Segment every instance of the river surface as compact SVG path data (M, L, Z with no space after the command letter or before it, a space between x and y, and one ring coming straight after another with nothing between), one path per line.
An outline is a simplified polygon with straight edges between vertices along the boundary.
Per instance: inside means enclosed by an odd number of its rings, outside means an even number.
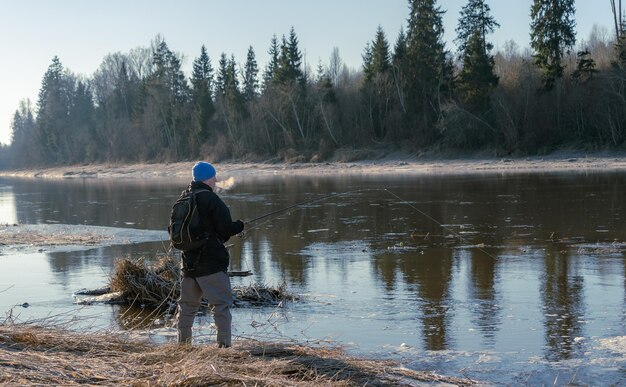
M231 270L252 270L252 277L233 277L233 286L255 283L276 286L284 283L288 291L302 298L281 307L234 308L234 337L267 340L293 340L314 345L341 345L352 355L398 360L410 368L509 385L618 385L626 382L626 194L626 174L573 172L558 174L502 174L442 176L384 176L262 177L235 181L233 188L220 194L235 218L250 219L314 199L323 199L249 223L245 238L231 238ZM78 251L4 250L0 239L0 311L8 318L23 321L45 318L71 327L83 324L125 330L124 307L109 305L77 306L72 292L107 285L117 257L155 258L165 251L161 241L84 248ZM155 179L118 180L82 179L49 181L0 179L0 223L80 225L164 231L168 223L170 207L187 182ZM195 336L212 341L209 315L197 318ZM167 327L153 332L163 340L173 340L175 331Z

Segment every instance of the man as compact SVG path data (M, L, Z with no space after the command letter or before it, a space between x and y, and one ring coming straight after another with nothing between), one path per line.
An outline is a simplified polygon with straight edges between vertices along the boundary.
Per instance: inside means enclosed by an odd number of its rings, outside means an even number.
M217 181L215 168L209 163L201 161L194 165L192 172L193 179L186 191L195 193L197 208L200 216L202 231L207 241L197 250L183 252L182 283L177 313L178 343L191 343L192 329L193 323L203 294L210 304L217 329L217 342L219 347L229 347L231 343L231 324L232 318L230 310L233 300L230 281L227 271L229 263L229 253L224 244L231 236L241 233L244 228L244 223L240 220L232 221L229 209L214 191Z

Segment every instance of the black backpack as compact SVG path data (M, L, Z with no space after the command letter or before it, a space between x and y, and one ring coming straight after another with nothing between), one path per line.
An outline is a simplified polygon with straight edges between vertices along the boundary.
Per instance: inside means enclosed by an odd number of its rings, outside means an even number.
M198 249L205 243L206 239L201 229L201 223L196 203L195 195L200 192L209 190L198 190L196 191L184 191L174 204L172 208L168 230L170 241L173 247L179 250L186 251L190 251Z

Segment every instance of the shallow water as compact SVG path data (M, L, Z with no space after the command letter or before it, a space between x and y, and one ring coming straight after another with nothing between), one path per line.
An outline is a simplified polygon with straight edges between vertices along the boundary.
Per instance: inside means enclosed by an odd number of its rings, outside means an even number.
M285 281L288 290L304 298L283 308L234 308L234 334L246 338L294 340L318 344L340 344L353 354L401 360L407 367L505 384L610 385L626 381L626 284L624 202L625 173L569 173L565 174L430 176L277 177L234 181L232 189L221 194L236 218L250 219L302 202L337 194L249 224L245 239L231 238L232 270L253 270L253 277L233 278L233 286L256 282L275 286ZM73 325L128 327L133 315L117 305L74 306L72 293L83 288L97 288L106 284L116 257L154 256L163 253L162 241L68 251L9 251L0 247L0 310L20 320L48 317L59 321L71 319ZM86 225L164 231L172 202L184 187L186 182L82 180L46 181L0 179L0 223ZM210 318L201 315L196 324L198 341L212 341ZM150 330L164 341L172 339L172 328Z

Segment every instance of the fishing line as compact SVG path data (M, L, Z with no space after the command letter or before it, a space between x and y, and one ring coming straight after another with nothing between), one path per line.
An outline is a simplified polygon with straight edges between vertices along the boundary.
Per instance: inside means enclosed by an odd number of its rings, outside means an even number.
M399 200L403 203L424 216L445 230L449 232L462 241L468 244L471 244L471 242L453 230L445 226L445 225L438 221L428 214L420 210L415 206L406 200L402 198L390 190L386 188L380 190L383 190L387 192ZM493 259L497 258L487 252L483 249L475 245L476 249L477 249Z
M247 221L246 223L251 223L271 216L280 214L284 212L307 204L310 204L336 197L356 193L371 191L385 191L401 202L425 217L463 242L471 245L471 242L455 231L446 226L427 213L421 210L408 201L387 188L371 188L369 189L361 189L335 193L297 203L296 204L267 213ZM248 231L259 227L273 220L279 216L275 216L259 224L250 227L246 227ZM496 259L496 258L478 246L474 246L480 251L492 258Z
M355 190L337 193L334 193L320 197L312 199L297 203L293 205L270 212L257 217L250 220L245 221L246 224L254 222L271 216L276 215L294 208L296 208L304 205L311 204L328 199L339 196L360 192L367 191L379 191L383 189L363 189L361 190ZM246 227L248 231L257 228L262 225L272 220L277 217L274 217L265 222L256 225L251 227Z

